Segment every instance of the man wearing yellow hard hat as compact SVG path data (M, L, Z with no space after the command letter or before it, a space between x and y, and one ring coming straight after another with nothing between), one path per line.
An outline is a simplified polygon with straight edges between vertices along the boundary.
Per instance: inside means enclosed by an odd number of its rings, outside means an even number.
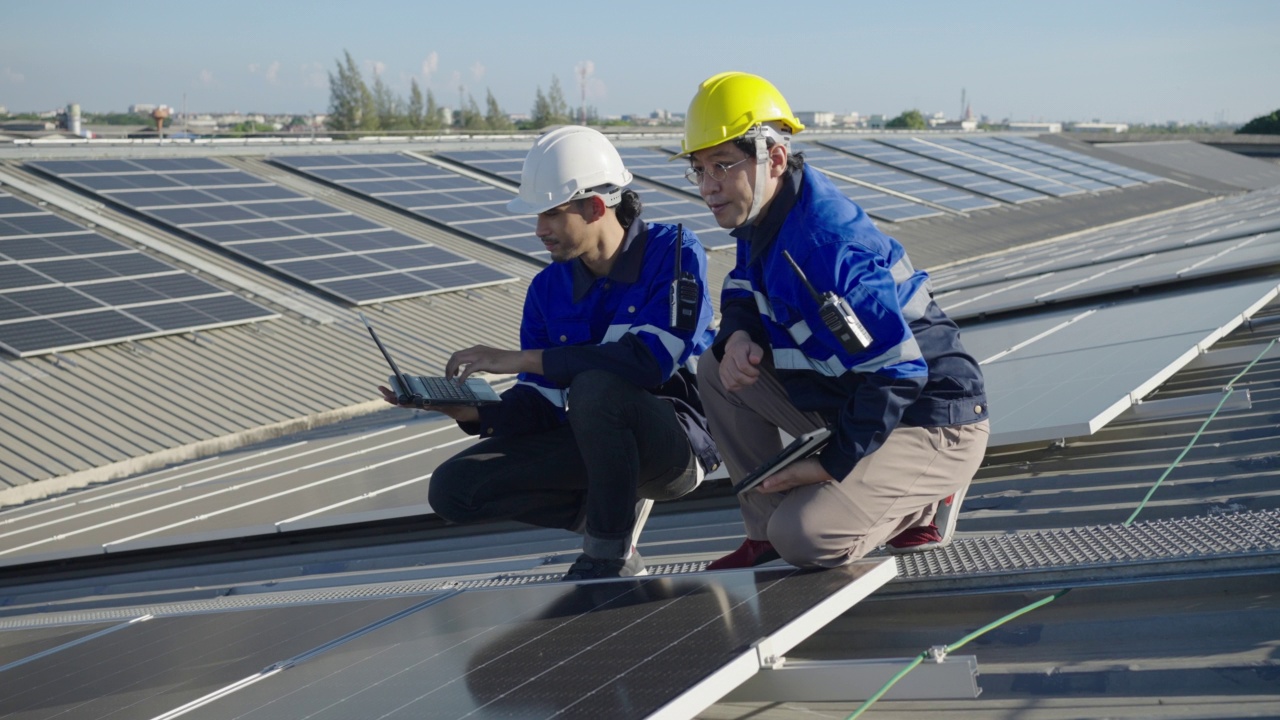
M846 565L885 543L896 553L927 550L950 543L960 504L985 451L990 430L982 371L961 346L958 329L932 299L927 273L914 269L902 246L879 229L821 173L806 165L791 138L804 129L779 91L766 79L740 71L713 75L700 85L687 111L681 155L691 164L687 173L721 227L732 228L737 241L736 264L724 283L721 299L722 320L711 350L699 362L698 381L711 430L735 484L783 450L779 430L798 438L814 432L829 439L818 451L785 467L739 497L747 538L736 551L709 564L711 570L754 566L779 557L802 568Z

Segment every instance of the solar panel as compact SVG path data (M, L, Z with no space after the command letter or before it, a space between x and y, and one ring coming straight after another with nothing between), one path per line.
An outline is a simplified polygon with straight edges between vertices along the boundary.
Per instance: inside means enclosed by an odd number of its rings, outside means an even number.
M170 334L221 327L279 317L275 313L178 268L63 219L7 193L0 193L0 348L16 356L25 357Z
M1277 295L1277 280L1271 278L1152 295L1086 308L1047 310L1031 316L964 325L964 346L983 366L992 419L991 447L1091 435L1153 390L1194 357L1257 311Z
M1226 240L1082 266L940 293L936 298L940 306L956 320L975 316L1026 308L1117 292L1124 292L1203 277L1273 265L1280 256L1280 231L1240 239Z
M993 138L949 138L931 138L930 142L947 149L977 157L987 161L1049 179L1066 186L1079 188L1093 192L1113 189L1114 185L1096 180L1082 175L1066 171L1055 166L1033 161L1002 149L1012 146L996 141L992 146Z
M1280 231L1280 188L1229 197L1210 203L1128 222L1122 225L1084 232L1050 244L1013 250L994 256L956 264L931 274L937 291L951 291L1007 280L1015 280L1113 261L1140 257L1157 252Z
M40 161L27 164L213 244L240 257L350 303L360 305L512 281L514 276L305 196L209 158L154 158L133 160ZM332 270L355 258L348 274L335 274ZM370 241L357 246L346 240L351 234ZM411 250L430 251L417 253L397 252ZM447 268L452 272L430 272Z
M1057 197L1066 197L1083 193L1081 188L1063 184L1042 176L1024 171L934 143L918 138L880 138L879 142L926 157L992 177L998 178L1007 182Z
M864 139L833 139L820 141L822 145L839 150L921 176L1000 200L1017 204L1046 198L1044 194L1013 185L1000 180L926 158L901 150Z
M511 214L505 207L514 195L513 191L462 175L444 167L407 156L383 154L328 156L332 161L327 165L317 162L313 156L305 167L295 167L289 157L276 158L276 162L358 193L413 213L470 236L547 263L550 255L536 235L536 217ZM719 228L704 205L637 179L631 186L640 196L644 205L642 216L649 222L683 223L696 233L707 248L732 246L734 242L727 232ZM517 179L526 151L511 150L447 154L459 163L463 157L486 162L484 171L501 178L514 171Z
M845 153L818 146L812 143L797 143L796 152L803 152L806 162L821 170L858 180L878 188L885 189L959 212L996 207L999 203L934 182L896 170L855 158Z
M1131 187L1144 184L1137 180L1079 163L1009 141L1009 138L1001 136L983 137L963 138L966 142L1002 152L1046 166L1056 168L1080 177L1089 178L1113 187Z
M562 583L467 589L340 644L335 643L284 673L270 673L232 688L184 716L197 720L208 718L335 720L355 716L386 719L486 717L616 719L691 718L760 670L759 644L780 656L893 577L893 561L881 558L821 572L807 572L792 568L637 579L577 585Z
M1167 181L1167 178L1135 169L1043 142L1019 136L1002 136L1001 140L1026 148L1037 150L1044 153L1088 166L1147 183Z
M294 605L149 618L145 621L123 622L104 628L100 622L88 626L97 632L56 645L43 655L20 651L26 661L0 672L0 709L8 718L53 718L59 716L93 720L124 717L149 718L160 716L277 662L303 655L318 645L358 631L424 601L423 596ZM0 643L13 631L0 632ZM66 677L76 677L75 683L65 682Z
M653 182L695 197L700 204L702 201L698 189L687 181L684 174L689 165L687 161L673 162L668 159L674 155L663 150L647 148L618 148L626 166L631 172Z

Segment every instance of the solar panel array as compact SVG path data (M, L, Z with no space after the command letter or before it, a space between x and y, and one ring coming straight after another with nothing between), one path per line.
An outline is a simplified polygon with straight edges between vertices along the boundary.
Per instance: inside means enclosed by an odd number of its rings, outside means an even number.
M12 195L0 191L0 349L21 357L275 318L279 315L180 269L64 219Z
M934 143L932 139L928 141L917 138L881 138L879 142L925 157L1003 180L1012 184L1035 190L1056 197L1066 197L1083 193L1083 189L1060 183L1045 177L977 157L957 150L946 148Z
M902 170L1003 201L1015 204L1044 199L1046 195L984 175L930 159L865 139L832 139L820 141L823 145Z
M999 206L996 202L931 181L855 158L847 154L808 143L801 143L796 146L796 152L803 152L806 162L821 170L857 180L880 189L888 190L952 210L962 212ZM862 205L870 214L877 215L868 206ZM892 195L886 195L892 199L899 199Z
M1005 151L1003 147L1013 147L1005 143L991 144L992 138L968 138L943 137L929 139L930 143L946 149L971 156L1025 173L1048 179L1064 186L1078 188L1085 191L1096 192L1114 189L1116 185L1110 184L1052 166L1033 161Z
M990 150L1003 153L1047 167L1058 169L1079 177L1088 178L1110 186L1125 188L1143 185L1141 181L1060 157L1012 142L1002 137L993 137L978 136L963 138L963 142Z
M378 224L206 157L120 160L42 161L27 164L215 245L248 260L348 302L359 305L510 281L515 277L465 257Z
M628 187L638 193L643 204L642 216L646 221L675 224L679 223L696 233L703 246L710 250L735 246L735 242L727 230L720 228L700 198L690 197L684 188L692 188L681 174L678 179L685 187L673 191L675 181L657 183L637 178ZM443 152L437 156L510 181L518 186L523 162L527 152L523 150L506 150ZM620 149L625 165L635 175L644 176L630 163L634 154ZM529 254L544 260L549 256L537 242L538 252ZM644 151L657 158L666 158L664 154L652 150ZM679 167L663 167L669 174Z
M1021 147L1036 150L1063 159L1147 183L1162 182L1168 180L1160 176L1131 168L1047 143L1019 136L1001 136L1001 140Z

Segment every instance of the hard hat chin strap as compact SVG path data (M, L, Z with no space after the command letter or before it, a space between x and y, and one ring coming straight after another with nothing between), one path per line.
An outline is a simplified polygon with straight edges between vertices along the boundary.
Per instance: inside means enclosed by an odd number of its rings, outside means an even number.
M763 134L756 134L754 138L755 156L755 181L753 191L752 203L744 225L750 225L755 223L762 208L765 187L767 183L769 155L767 142Z

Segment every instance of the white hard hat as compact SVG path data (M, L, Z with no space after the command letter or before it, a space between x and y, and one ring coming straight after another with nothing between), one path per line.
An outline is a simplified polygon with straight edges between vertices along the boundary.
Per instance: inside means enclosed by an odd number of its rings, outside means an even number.
M590 128L579 126L565 126L539 136L523 163L519 194L506 205L509 211L520 214L538 214L573 200L597 195L604 198L607 206L615 206L621 199L621 188L632 181L632 174L626 170L616 149L602 133Z

